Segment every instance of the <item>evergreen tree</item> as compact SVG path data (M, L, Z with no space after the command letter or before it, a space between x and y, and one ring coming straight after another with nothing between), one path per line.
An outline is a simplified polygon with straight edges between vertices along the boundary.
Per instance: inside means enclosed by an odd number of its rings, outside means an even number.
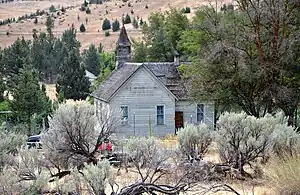
M86 7L88 6L88 2L85 0L84 1L83 6Z
M87 7L86 12L86 14L91 14L91 11L89 7Z
M104 44L100 43L97 49L98 53L103 53L104 49L103 51L103 45Z
M68 52L74 49L78 52L79 55L79 49L81 44L80 43L77 39L76 37L76 33L75 29L69 29L65 31L64 32L62 35L61 40L64 45L65 45Z
M90 83L86 75L84 67L80 65L80 58L79 53L75 50L70 50L67 58L65 58L62 66L60 69L60 74L57 80L56 86L56 90L58 94L63 94L64 98L68 99L81 100L85 99L88 95L89 91Z
M137 29L139 26L138 21L136 19L135 17L132 24L135 29Z
M3 69L3 73L4 73L7 80L7 82L8 88L12 88L17 84L17 80L16 78L17 74L19 74L20 69L24 68L24 65L30 63L30 42L25 40L24 38L20 39L18 38L12 45L7 48L4 49L2 59L0 64Z
M139 25L142 27L144 23L143 19L141 17Z
M19 119L22 122L26 123L27 127L27 134L32 136L32 127L31 123L33 115L36 115L41 118L46 118L51 112L51 102L46 95L45 90L45 86L42 90L39 84L38 76L37 72L30 68L26 67L26 68L21 70L18 78L18 82L17 86L13 89L12 93L14 98L10 103L11 107L15 114Z
M129 15L127 13L124 20L124 24L128 24L131 23L131 19Z
M107 19L104 19L102 26L102 30L109 30L111 27L110 21L106 18Z
M86 30L84 24L81 24L80 27L80 32L85 32Z
M59 66L63 58L62 51L62 44L60 40L56 38L50 36L46 36L43 32L40 36L33 40L32 46L31 49L31 60L33 67L37 69L39 73L40 79L41 79L46 82L50 83L54 83L57 77L58 69Z
M113 32L115 32L119 30L120 30L120 24L118 20L116 19L112 24L112 28Z
M54 27L54 19L53 21L50 15L49 15L46 20L45 26L46 24L46 29L48 33L49 36L53 37L52 30Z
M38 19L37 16L34 20L34 24L37 24L38 23Z
M92 73L96 76L99 74L100 70L100 57L98 52L94 44L91 44L87 51L86 49L83 54L83 63L86 69L87 70Z

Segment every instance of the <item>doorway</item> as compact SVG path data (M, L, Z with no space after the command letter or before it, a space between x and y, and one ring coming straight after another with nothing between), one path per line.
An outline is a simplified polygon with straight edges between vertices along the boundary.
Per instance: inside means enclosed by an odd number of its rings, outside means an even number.
M183 112L181 111L176 111L175 114L175 134L177 134L177 132L179 129L184 127L183 114Z

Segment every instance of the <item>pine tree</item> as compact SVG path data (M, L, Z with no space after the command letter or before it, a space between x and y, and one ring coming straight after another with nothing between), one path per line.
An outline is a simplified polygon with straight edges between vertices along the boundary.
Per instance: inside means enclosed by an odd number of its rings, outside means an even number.
M17 38L17 39L12 45L7 48L4 49L2 59L0 64L2 67L7 80L7 84L9 89L13 88L17 83L17 76L22 68L24 68L24 65L30 63L30 42L25 40L24 38L21 39Z
M106 18L107 19L104 19L102 26L102 30L109 30L111 27L110 21Z
M49 15L46 20L46 24L45 22L47 33L48 31L48 35L51 37L53 37L52 30L54 27L54 22L51 17L50 15Z
M87 7L86 12L86 14L91 14L91 11L89 7Z
M77 39L76 37L76 33L75 29L69 29L65 31L64 32L62 35L61 40L64 45L65 45L67 50L70 51L74 49L78 52L79 55L79 49L81 44L80 43Z
M144 23L143 19L141 17L139 25L140 26L142 27Z
M80 32L85 32L86 30L84 24L81 24L80 28Z
M12 93L14 98L10 103L12 109L21 122L24 122L27 126L27 134L32 136L32 128L31 121L34 114L41 118L46 118L51 112L51 102L47 96L46 97L45 86L42 90L39 84L38 75L36 71L28 67L21 70L20 75L18 75L18 82L17 86L13 89Z
M56 90L58 94L63 94L64 98L68 99L81 100L85 99L88 95L89 91L90 83L86 75L84 67L80 65L80 58L79 53L75 50L70 50L67 58L65 58L63 63L60 69L60 75L58 78L56 85Z
M131 23L131 19L129 15L127 13L124 20L124 24L128 24Z
M118 20L116 19L112 24L112 28L113 32L115 32L119 30L120 30L120 24Z
M88 6L88 2L85 0L84 1L83 6L86 7Z
M132 24L135 29L139 28L139 25L137 20L136 19L135 17Z
M100 68L100 57L94 44L91 44L87 51L86 49L83 54L83 63L86 69L87 70L92 73L96 76L99 74Z
M99 43L99 45L97 49L98 53L103 53L104 52L103 45L102 43Z

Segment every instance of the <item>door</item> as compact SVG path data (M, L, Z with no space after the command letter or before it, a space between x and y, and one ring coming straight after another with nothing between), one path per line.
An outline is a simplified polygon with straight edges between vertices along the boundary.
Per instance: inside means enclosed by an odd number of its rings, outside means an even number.
M183 116L183 112L179 111L180 112L175 112L175 134L177 133L178 129L183 128L184 126Z

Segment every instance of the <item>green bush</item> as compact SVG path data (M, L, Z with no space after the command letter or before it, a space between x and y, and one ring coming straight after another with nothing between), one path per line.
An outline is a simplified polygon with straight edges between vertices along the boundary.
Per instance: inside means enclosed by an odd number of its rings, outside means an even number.
M102 26L102 30L107 30L111 29L111 25L110 21L106 18L107 19L104 19Z
M82 4L85 8L86 7L88 6L88 2L85 0L84 1L84 3Z
M89 7L86 8L86 13L89 14L91 14L91 11Z
M80 27L80 32L85 32L86 30L85 26L83 25L85 24L81 24Z
M112 28L113 32L115 32L119 30L120 30L120 24L118 20L116 19L112 24Z
M185 7L187 8L183 8L183 13L191 13L191 11L190 7Z
M131 19L129 15L127 13L124 20L124 24L128 24L131 23Z
M105 31L105 35L106 37L110 36L110 32L109 31Z
M139 24L137 20L136 19L135 17L132 24L135 29L138 29L139 28Z
M53 6L55 5L51 5L49 9L50 12L56 12L57 11L55 7Z

